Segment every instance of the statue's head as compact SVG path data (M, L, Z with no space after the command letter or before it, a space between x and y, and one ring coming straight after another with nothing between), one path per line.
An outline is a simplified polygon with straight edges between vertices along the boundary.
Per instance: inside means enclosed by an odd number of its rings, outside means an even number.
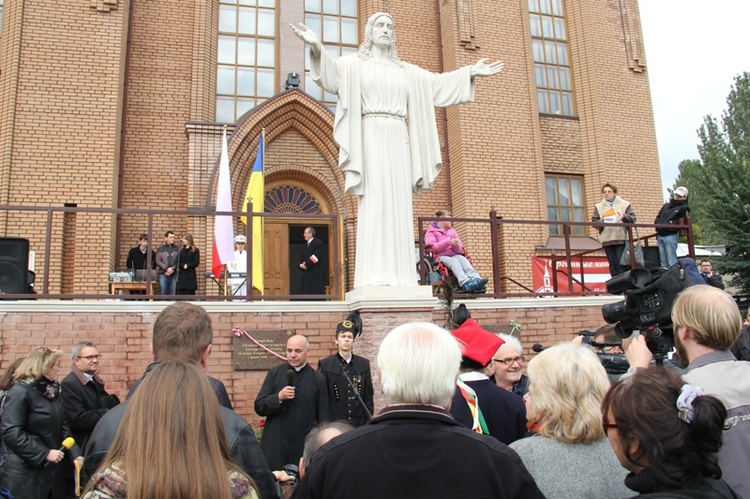
M388 47L388 55L390 60L397 63L400 63L397 53L396 46L396 40L393 17L387 13L379 12L372 15L368 20L364 29L365 38L359 49L358 54L364 59L369 59L372 55L372 46L387 43ZM376 40L375 38L379 33L384 33L390 38L388 42L381 41L381 39Z

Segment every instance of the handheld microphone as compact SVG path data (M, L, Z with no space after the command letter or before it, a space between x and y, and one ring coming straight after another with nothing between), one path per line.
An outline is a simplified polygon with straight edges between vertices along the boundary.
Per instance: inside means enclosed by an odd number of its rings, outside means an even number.
M287 385L288 386L294 386L294 380L295 370L293 369L289 369L286 371Z
M532 347L532 351L536 352L534 353L539 353L545 350L547 348L542 345L538 343L535 343Z
M75 444L75 440L71 437L68 437L63 440L62 445L58 450L63 453L72 448Z

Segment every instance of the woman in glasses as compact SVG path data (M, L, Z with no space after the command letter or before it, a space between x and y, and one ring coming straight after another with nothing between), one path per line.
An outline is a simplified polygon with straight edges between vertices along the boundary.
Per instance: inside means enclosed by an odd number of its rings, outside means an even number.
M608 377L597 356L591 348L565 343L548 348L529 361L527 370L530 382L528 393L524 397L532 437L513 442L511 446L519 455L540 489L548 499L561 498L616 498L629 497L633 494L622 484L625 474L607 441L601 419L601 402L610 384Z
M0 485L6 488L17 498L34 499L65 498L72 494L73 469L71 456L80 457L78 446L73 446L70 452L60 450L64 440L71 436L64 414L61 398L61 391L57 379L60 367L59 361L63 351L39 347L32 350L14 372L15 385L7 392L2 409L2 439L7 451L7 458L0 470Z
M630 472L625 479L625 485L642 496L653 497L672 497L739 498L722 479L717 453L722 443L722 433L727 412L723 404L716 397L704 395L701 388L686 384L679 375L663 368L653 367L637 371L633 376L623 378L611 387L602 403L603 424L611 445L622 466Z

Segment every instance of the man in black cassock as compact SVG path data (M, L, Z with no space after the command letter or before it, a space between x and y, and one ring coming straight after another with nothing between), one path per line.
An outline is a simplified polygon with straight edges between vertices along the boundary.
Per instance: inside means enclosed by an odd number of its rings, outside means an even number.
M314 237L316 232L313 227L306 227L303 234L306 242L305 247L299 258L299 268L302 270L300 294L324 294L324 279L321 262L324 251L323 244L321 240Z
M287 362L270 369L259 392L254 405L257 414L266 418L261 443L261 447L272 470L280 470L286 464L297 464L302 456L305 438L310 429L320 422L330 420L328 400L324 376L307 364L309 341L304 336L296 335L289 338L286 345Z
M335 342L338 348L338 353L321 360L318 365L318 369L326 379L331 414L332 420L342 420L356 427L366 424L372 417L374 411L373 402L373 387L369 360L353 354L353 345L356 338L361 332L359 313L355 312L348 318L337 324ZM353 318L356 313L356 320L349 320Z

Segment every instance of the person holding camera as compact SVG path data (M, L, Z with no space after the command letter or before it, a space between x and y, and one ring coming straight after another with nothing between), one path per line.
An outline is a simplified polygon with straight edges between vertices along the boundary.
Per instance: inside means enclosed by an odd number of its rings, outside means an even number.
M750 412L750 363L737 361L730 349L739 336L742 320L738 307L733 298L722 290L706 285L693 285L682 292L674 302L671 314L673 325L674 341L679 357L688 364L682 379L691 385L703 387L706 394L715 395L724 403L728 413L728 429L724 431L723 443L719 452L719 462L724 480L742 497L750 497L750 453L750 420L747 416ZM632 368L647 368L653 356L643 336L636 336L626 348L626 356Z

